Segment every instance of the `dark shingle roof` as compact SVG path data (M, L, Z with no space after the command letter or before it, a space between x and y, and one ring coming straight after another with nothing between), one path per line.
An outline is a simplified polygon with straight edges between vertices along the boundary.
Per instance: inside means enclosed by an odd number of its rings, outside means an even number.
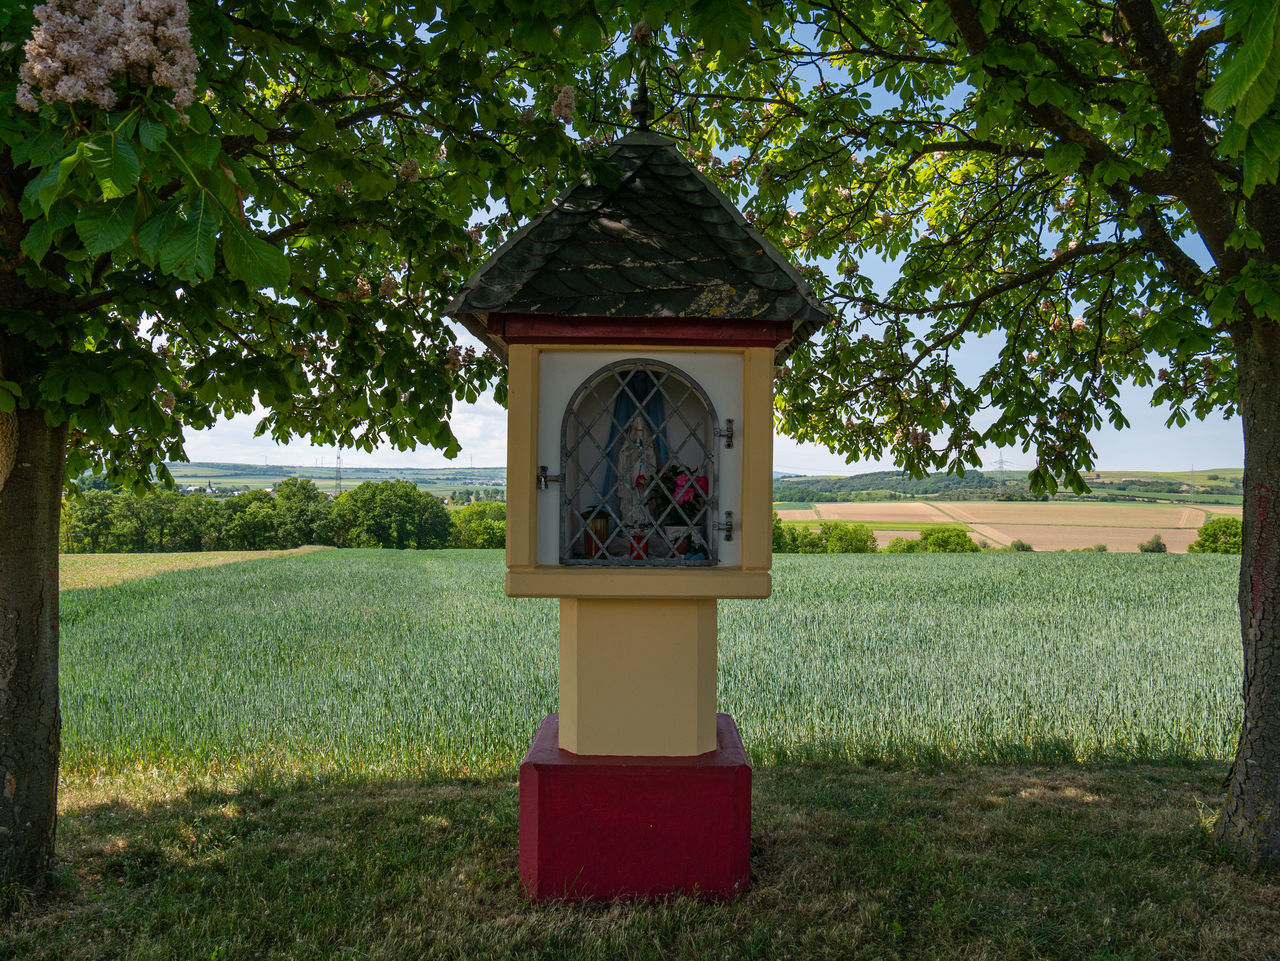
M744 219L731 201L679 154L671 139L643 130L620 139L609 155L622 176L617 186L583 183L570 189L512 237L472 275L446 310L493 347L503 348L484 328L489 314L509 314L575 317L739 319L791 323L793 337L778 349L784 356L827 321L830 315L787 259Z

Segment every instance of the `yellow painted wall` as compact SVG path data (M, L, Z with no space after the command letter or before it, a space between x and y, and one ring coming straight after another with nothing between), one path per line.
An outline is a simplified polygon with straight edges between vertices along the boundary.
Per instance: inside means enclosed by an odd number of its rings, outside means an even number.
M771 567L772 542L773 396L774 356L770 348L750 348L745 351L743 403L744 417L741 509L742 567L744 571L768 571Z
M606 598L768 598L771 593L771 574L767 571L744 571L739 568L580 568L544 565L533 568L509 571L506 580L506 594L514 597Z
M623 756L693 756L716 749L716 600L563 599L560 608L560 748L579 754Z
M508 357L508 418L506 562L509 569L530 568L536 564L536 467L538 427L538 349L529 345L510 345Z
M537 564L537 506L539 359L540 351L570 349L558 346L513 345L509 348L507 576L506 589L509 596L603 598L607 597L758 598L770 596L773 408L773 352L766 348L671 348L672 355L693 352L738 353L744 355L743 422L740 428L743 476L739 516L735 517L735 537L741 540L742 566L678 570L648 569L587 569ZM599 344L599 350L633 349L652 354L667 353L667 349Z

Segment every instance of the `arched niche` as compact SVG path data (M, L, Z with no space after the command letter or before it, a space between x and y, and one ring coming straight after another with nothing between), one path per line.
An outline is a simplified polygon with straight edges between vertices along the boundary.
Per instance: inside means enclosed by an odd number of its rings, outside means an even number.
M572 394L563 414L560 438L561 492L560 563L569 566L641 567L712 566L718 562L717 522L720 477L715 406L695 377L672 364L650 358L627 358L602 366L587 377Z

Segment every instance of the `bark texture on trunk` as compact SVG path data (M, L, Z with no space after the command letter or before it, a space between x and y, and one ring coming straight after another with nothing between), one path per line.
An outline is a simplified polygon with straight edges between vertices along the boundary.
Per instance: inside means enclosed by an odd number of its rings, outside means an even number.
M49 428L41 411L17 410L17 445L13 468L0 491L0 884L15 882L32 886L47 876L53 861L60 738L58 679L58 532L67 428Z
M1244 661L1243 684L1244 715L1235 760L1229 777L1227 798L1216 827L1217 839L1254 866L1280 867L1280 326L1263 320L1254 327L1235 332L1245 450L1243 548L1239 592Z

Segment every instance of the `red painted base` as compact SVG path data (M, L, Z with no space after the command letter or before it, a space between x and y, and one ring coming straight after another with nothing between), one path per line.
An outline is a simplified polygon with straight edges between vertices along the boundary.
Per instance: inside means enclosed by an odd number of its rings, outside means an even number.
M745 891L749 882L751 769L735 724L728 714L717 715L717 750L696 757L644 758L576 755L558 748L558 714L546 717L519 771L520 811L519 867L523 889L534 900L640 898L686 893L729 898Z

